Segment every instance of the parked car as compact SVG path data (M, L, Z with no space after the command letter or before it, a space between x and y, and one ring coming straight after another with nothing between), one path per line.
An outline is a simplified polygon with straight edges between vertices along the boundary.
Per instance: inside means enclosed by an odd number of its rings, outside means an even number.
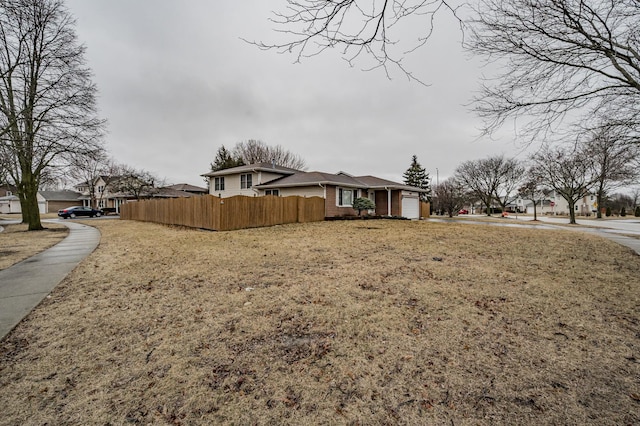
M101 217L104 211L100 210L94 209L90 207L80 206L72 206L58 211L58 216L65 219L70 218L74 218L82 216L89 217Z
M469 213L467 209L462 209L458 211L459 216L460 215L467 214Z

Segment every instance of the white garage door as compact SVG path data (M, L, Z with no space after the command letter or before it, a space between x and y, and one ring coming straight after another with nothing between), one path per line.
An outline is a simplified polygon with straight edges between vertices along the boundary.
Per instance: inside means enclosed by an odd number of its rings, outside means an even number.
M404 196L402 198L402 216L406 218L413 219L419 219L420 215L420 210L419 199L418 197Z

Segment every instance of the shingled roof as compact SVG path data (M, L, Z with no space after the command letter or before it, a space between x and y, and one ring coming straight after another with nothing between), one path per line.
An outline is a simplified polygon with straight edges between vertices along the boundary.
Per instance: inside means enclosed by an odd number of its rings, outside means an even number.
M66 190L60 191L40 191L38 192L45 200L50 201L79 201L82 194L74 191Z
M428 192L423 189L371 176L367 176L355 177L342 172L335 174L319 172L298 172L292 175L282 177L261 185L255 185L256 188L261 189L326 185L346 186L354 188L367 189L382 189L403 190L417 192Z
M290 175L301 171L294 169L277 165L270 163L262 162L264 163L258 163L240 166L207 173L200 175L204 177L221 176L240 173L253 172L261 171L279 173L285 175Z

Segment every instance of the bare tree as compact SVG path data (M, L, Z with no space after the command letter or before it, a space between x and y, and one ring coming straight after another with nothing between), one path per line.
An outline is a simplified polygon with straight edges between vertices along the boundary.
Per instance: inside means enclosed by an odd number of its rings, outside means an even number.
M549 191L542 184L542 179L533 168L528 170L522 184L518 190L518 194L522 199L531 201L533 205L534 217L533 221L537 221L537 206L542 204Z
M588 155L592 158L595 178L595 188L598 208L597 217L602 218L600 209L609 192L634 182L640 175L640 170L632 163L640 157L640 146L633 144L629 144L618 138L611 128L602 127L597 133L588 135L590 139L586 142L585 148Z
M457 5L466 3L442 0L287 0L287 8L272 19L284 35L284 41L277 43L253 43L264 49L274 49L282 53L293 53L298 61L334 48L340 49L345 60L352 66L358 58L372 61L365 69L383 68L389 77L389 65L399 67L410 79L420 80L402 65L403 57L424 45L432 34L436 17L443 11L453 14L470 36L464 44L472 52L485 55L489 62L499 62L502 71L488 80L475 100L476 110L485 121L485 133L492 133L511 118L529 123L523 129L532 139L548 131L556 131L562 122L575 124L580 123L590 128L594 115L600 118L594 122L632 129L636 135L640 132L640 40L637 29L640 18L640 2L636 0L477 0L471 3L471 11L460 11ZM424 23L418 33L408 36L406 24L418 20ZM472 17L464 21L458 16L468 16Z
M455 174L462 184L478 199L485 205L488 217L491 215L491 210L494 200L498 202L504 211L509 199L517 187L524 172L524 168L514 159L504 158L504 156L496 156L483 159L466 161L456 168Z
M357 59L363 59L367 64L363 67L367 70L382 68L389 78L391 66L400 69L408 78L419 81L403 64L404 55L419 48L425 44L434 30L434 19L442 11L447 11L457 18L456 9L447 0L338 0L334 1L318 0L287 0L286 12L275 12L272 20L278 27L277 31L286 35L286 40L280 43L250 42L264 49L274 49L281 53L293 53L298 63L304 58L315 56L329 49L338 48L349 65L353 66ZM413 16L426 22L424 30L410 41L402 43L400 39L402 21L410 21Z
M112 177L118 173L118 167L113 160L109 158L106 152L102 151L93 156L81 156L74 159L70 169L70 175L84 184L86 184L90 198L91 208L98 208L100 202L108 191L108 186L114 183ZM98 188L101 177L105 184L102 188Z
M434 197L437 205L437 209L441 211L445 211L449 217L453 217L463 205L465 198L465 192L460 182L453 178L449 178L434 187Z
M494 194L496 200L500 206L503 212L507 209L507 204L513 199L513 196L517 193L517 189L522 182L526 171L525 167L517 160L513 158L494 157L495 161L502 159L501 163L497 169L499 178L499 182Z
M280 166L300 170L306 169L306 163L304 159L279 145L274 146L270 146L259 140L253 140L249 140L237 143L233 149L232 158L239 159L245 164L266 163L274 163Z
M593 160L586 150L577 143L569 146L560 146L556 148L545 146L532 156L533 167L542 184L554 189L569 205L570 223L576 224L574 205L583 197L588 194L596 179L594 173Z
M0 156L6 159L7 171L16 186L21 205L23 222L28 223L30 230L42 229L38 210L37 195L38 188L48 170L68 164L71 157L83 155L93 156L101 147L101 135L104 122L97 118L95 97L96 91L84 59L84 47L78 44L74 30L74 21L61 0L0 0Z
M135 199L140 199L152 197L163 185L156 176L149 172L144 170L140 170L130 166L124 165L120 165L116 167L114 175L110 179L111 190L118 192L125 196L132 197Z
M477 112L485 119L485 131L490 134L510 118L528 122L523 128L532 138L541 137L548 131L555 131L563 124L580 124L590 129L595 116L607 124L634 130L638 135L640 119L640 38L637 33L640 20L640 2L636 0L480 0L476 7L476 16L469 26L471 35L468 39L468 48L487 57L489 61L499 61L502 70L498 76L489 80L475 100Z

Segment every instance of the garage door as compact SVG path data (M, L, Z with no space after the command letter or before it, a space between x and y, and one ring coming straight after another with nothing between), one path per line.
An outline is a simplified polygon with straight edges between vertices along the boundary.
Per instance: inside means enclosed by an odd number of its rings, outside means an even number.
M419 197L403 196L402 199L402 216L406 218L413 219L419 219L420 215Z

